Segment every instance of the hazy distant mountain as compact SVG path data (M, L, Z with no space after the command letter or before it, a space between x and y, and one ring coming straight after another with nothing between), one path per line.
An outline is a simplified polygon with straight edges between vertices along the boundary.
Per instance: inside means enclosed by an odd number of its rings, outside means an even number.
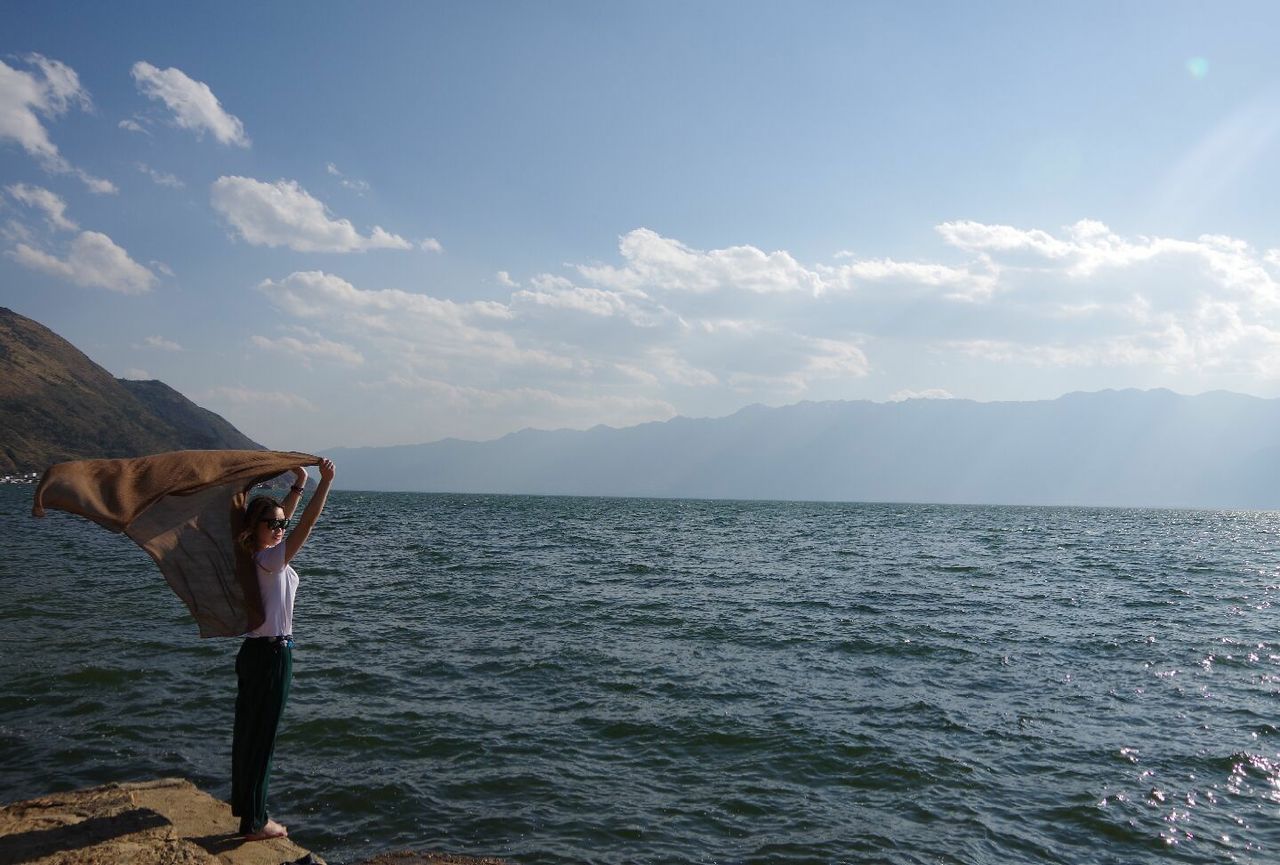
M985 403L962 400L913 400L896 403L848 402L802 403L781 408L749 407L725 418L673 420L618 429L523 431L489 442L446 440L424 445L332 450L345 488L546 494L1032 504L1080 504L1280 508L1280 402L1221 392L1186 397L1166 390L1073 393L1052 401ZM0 471L35 470L64 459L134 455L185 448L260 448L228 423L160 382L118 381L47 327L0 307Z
M202 408L161 382L117 380L63 338L36 322L0 306L0 472L39 470L57 461L80 458L135 456L177 449L262 448L217 415Z
M637 496L975 503L1128 505L1280 508L1280 402L1219 391L1188 397L1165 390L1072 393L1051 401L982 403L965 400L912 400L894 403L852 402L803 403L779 408L751 407L717 420L680 418L619 429L598 427L585 431L521 431L488 443L448 440L413 446L332 450L344 488Z

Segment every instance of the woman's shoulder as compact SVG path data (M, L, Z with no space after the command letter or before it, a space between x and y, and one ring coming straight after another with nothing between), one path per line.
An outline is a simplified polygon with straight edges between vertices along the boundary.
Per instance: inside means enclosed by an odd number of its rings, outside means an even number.
M285 545L283 541L269 548L256 551L253 555L253 559L258 566L269 571L277 571L283 569L286 563L285 558Z

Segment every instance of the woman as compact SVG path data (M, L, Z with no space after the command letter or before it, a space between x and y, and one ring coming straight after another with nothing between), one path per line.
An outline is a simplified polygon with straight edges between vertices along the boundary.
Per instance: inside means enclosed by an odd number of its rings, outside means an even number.
M296 527L285 537L285 528L304 491L307 474L304 468L294 467L295 483L282 504L267 496L255 497L246 508L245 527L237 540L254 556L265 616L263 624L247 635L235 661L238 683L232 759L232 813L240 818L240 833L247 841L287 836L287 828L268 817L266 802L276 733L289 690L292 671L292 612L299 577L289 563L306 541L325 504L336 469L330 460L322 459L319 467L321 480Z

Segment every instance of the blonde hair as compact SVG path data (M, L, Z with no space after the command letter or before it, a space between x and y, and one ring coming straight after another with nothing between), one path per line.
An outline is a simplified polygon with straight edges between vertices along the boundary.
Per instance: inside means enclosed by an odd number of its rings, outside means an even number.
M281 504L271 496L261 495L251 500L246 507L244 517L244 527L236 536L237 543L244 549L250 553L256 552L256 528L265 511L278 508L283 509Z

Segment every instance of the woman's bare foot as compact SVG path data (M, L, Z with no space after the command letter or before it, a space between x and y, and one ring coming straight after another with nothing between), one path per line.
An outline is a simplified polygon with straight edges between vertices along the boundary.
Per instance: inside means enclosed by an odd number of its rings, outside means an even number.
M245 841L253 841L284 837L288 835L287 828L273 820L269 819L263 828L258 832L243 836Z

